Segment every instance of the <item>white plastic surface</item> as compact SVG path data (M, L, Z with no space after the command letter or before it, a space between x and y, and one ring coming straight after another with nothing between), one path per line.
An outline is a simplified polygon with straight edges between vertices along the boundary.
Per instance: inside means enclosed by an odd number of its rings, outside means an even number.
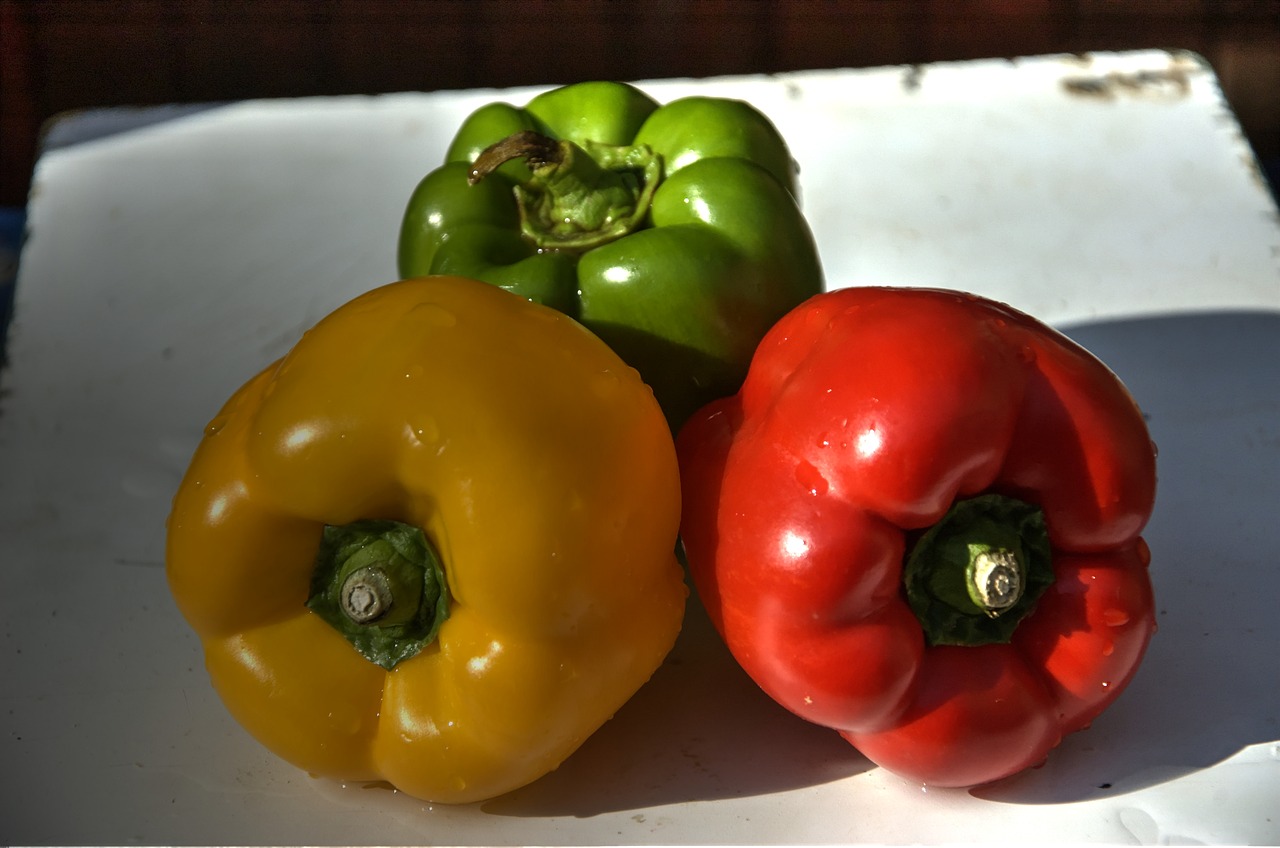
M803 196L832 286L887 284L959 287L1004 300L1064 328L1114 367L1144 407L1160 449L1161 495L1148 533L1161 628L1133 685L1088 731L1069 737L1044 767L975 791L926 790L875 768L832 733L784 714L740 673L695 605L676 650L648 686L555 774L503 798L463 808L429 805L390 791L315 780L270 755L232 721L207 683L197 643L169 599L162 564L168 503L205 424L226 397L328 311L363 290L394 279L394 241L408 192L439 161L454 128L471 109L498 96L521 105L533 91L448 93L237 103L50 150L38 163L0 410L0 843L422 843L473 844L995 842L1277 843L1280 826L1280 221L1210 70L1191 56L1137 53L642 84L661 101L693 92L748 98L779 124L802 168Z

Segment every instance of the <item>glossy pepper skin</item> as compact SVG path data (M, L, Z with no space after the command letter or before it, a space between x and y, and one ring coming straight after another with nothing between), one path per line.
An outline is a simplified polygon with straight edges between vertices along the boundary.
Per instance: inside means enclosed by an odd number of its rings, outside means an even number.
M454 277L401 281L366 293L321 320L286 356L241 387L210 424L176 495L168 525L167 574L179 609L201 638L212 683L235 718L268 748L309 773L352 781L386 781L414 797L447 804L485 799L515 789L555 768L622 705L658 668L680 630L687 589L674 550L679 517L678 472L671 435L648 387L608 347L568 317L486 284ZM312 607L328 528L365 528L368 521L399 521L433 548L442 567L446 609L429 641L389 668L370 660Z
M1140 535L1155 505L1155 452L1139 408L1115 375L1095 357L1048 327L1004 305L952 291L855 287L818 295L782 319L763 340L740 394L705 406L677 437L684 489L682 537L697 590L733 655L767 694L804 719L836 729L872 761L910 779L932 785L965 786L997 780L1043 761L1064 735L1087 727L1131 681L1155 627L1147 548ZM966 580L999 554L1013 564L1039 561L992 590L1021 581L1024 593L1004 612L993 593L980 604Z
M478 109L460 127L442 166L423 178L408 202L398 242L400 275L460 274L488 281L574 316L613 347L652 387L675 432L689 413L709 400L737 390L758 340L783 313L822 289L822 274L813 237L796 201L796 168L783 138L760 112L741 101L697 96L661 105L632 85L592 81L550 90L533 98L524 108L495 102ZM529 130L553 142L572 142L573 163L530 168L520 152L484 157L489 147ZM485 161L483 178L469 182L477 161ZM607 163L604 176L594 173L596 163Z

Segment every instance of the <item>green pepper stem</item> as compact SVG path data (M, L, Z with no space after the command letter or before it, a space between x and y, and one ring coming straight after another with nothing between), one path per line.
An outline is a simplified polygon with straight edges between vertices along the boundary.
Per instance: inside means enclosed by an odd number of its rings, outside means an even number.
M583 252L627 235L643 225L662 174L661 158L647 146L605 145L587 140L580 146L566 139L557 140L527 129L499 141L482 151L473 163L467 181L474 186L512 159L523 158L531 170L531 180L514 187L523 236L538 249Z
M904 590L930 644L967 645L1007 643L1020 622L1032 612L1041 594L1054 580L1051 552L1043 512L1030 504L1000 495L985 495L956 502L944 517L922 535L911 550L904 567Z
M525 130L514 134L491 145L480 153L473 163L468 176L468 184L475 185L491 174L508 161L523 158L531 168L535 168L559 164L562 157L560 145L557 141L532 130Z

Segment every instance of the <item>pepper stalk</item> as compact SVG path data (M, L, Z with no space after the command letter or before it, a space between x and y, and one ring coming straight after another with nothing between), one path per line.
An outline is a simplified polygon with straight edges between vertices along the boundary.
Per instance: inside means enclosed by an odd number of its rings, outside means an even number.
M1009 642L1019 623L1032 612L1041 595L1054 581L1051 550L1042 509L1007 496L988 494L956 502L943 518L920 536L906 559L903 579L908 602L922 625L929 644L971 646Z
M488 147L474 160L467 182L476 184L509 160L524 158L533 178L514 188L524 237L539 249L584 252L627 235L642 226L663 173L661 159L648 145L607 145L585 140L582 147L566 139L556 140L531 130L516 133Z
M365 658L388 670L434 642L440 627L449 616L450 596L439 556L419 528L396 521L367 520L339 526L325 525L315 564L307 606L347 639Z

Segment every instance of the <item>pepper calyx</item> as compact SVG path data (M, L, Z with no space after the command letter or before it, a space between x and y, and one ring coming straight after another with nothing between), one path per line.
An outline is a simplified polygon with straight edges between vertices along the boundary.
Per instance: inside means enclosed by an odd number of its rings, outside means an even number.
M435 642L439 629L449 614L450 596L441 559L420 528L390 520L363 520L344 525L326 525L323 530L306 606L337 630L363 657L388 670Z
M474 185L511 159L524 158L532 178L514 188L524 238L540 250L586 251L622 237L641 227L648 215L653 196L662 178L662 158L646 145L607 145L587 140L581 146L566 139L556 140L530 129L507 137L483 150L473 163L467 181Z
M988 494L956 502L941 520L921 534L905 560L903 578L906 597L930 644L970 646L1009 642L1019 623L1032 612L1041 595L1054 581L1051 550L1042 509L1004 495Z

